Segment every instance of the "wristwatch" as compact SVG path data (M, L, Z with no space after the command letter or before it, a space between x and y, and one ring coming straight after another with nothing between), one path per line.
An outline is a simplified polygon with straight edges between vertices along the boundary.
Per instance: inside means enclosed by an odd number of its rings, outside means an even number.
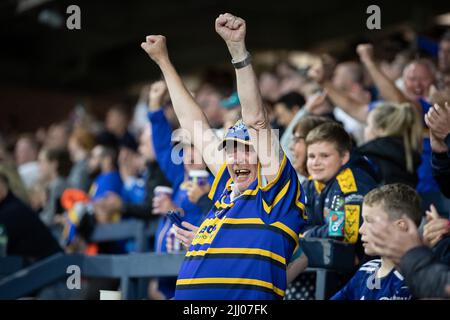
M238 62L235 62L232 58L232 61L231 61L235 69L239 69L248 66L250 63L251 65L252 59L251 55L247 50L247 54L246 57L242 60Z

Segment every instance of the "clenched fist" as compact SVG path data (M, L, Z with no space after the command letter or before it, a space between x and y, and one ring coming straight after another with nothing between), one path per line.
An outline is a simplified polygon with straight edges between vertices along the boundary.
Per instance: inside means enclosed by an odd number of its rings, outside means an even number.
M217 33L227 42L231 41L236 42L245 41L246 28L245 21L240 18L227 13L221 15L216 19L215 28Z
M165 93L166 93L167 87L164 81L160 80L161 81L157 81L152 84L149 93L149 106L150 110L156 110L160 108L161 108L162 101Z
M360 59L363 63L372 62L373 60L373 46L370 44L360 44L357 46L357 50L356 50L360 58Z
M223 39L226 43L231 54L234 60L239 61L245 58L247 54L245 47L246 24L244 20L229 13L225 13L220 15L215 22L215 27L216 31Z
M168 60L168 55L166 43L166 39L164 36L160 35L151 35L146 37L146 42L141 42L141 46L144 50L151 58L153 60L158 64L162 62L163 61Z

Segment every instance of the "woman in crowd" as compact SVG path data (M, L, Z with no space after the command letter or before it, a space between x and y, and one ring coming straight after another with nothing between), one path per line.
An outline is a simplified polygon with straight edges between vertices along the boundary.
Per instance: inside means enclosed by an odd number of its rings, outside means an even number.
M403 183L415 188L418 181L417 170L420 163L420 158L422 134L422 121L412 105L408 104L381 103L369 114L365 131L365 144L359 147L358 151L369 159L380 175L382 184L399 183Z

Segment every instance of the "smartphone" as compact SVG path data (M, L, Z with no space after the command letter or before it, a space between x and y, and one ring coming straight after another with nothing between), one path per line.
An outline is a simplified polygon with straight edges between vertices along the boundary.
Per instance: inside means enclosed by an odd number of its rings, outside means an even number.
M182 225L182 218L180 212L174 211L169 211L167 214L168 218L172 221L171 222L181 229L188 231L190 230L188 229Z

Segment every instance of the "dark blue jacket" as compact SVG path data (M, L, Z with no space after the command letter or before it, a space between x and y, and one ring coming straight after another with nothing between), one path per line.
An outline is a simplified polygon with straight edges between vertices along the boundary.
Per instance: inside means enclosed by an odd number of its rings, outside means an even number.
M439 153L433 152L431 162L432 171L433 175L437 182L442 193L448 198L450 198L450 134L445 138L445 142L449 149L448 151L443 153Z
M350 161L340 169L337 175L326 184L311 180L307 181L304 186L306 197L306 210L308 218L306 226L301 232L306 233L304 237L311 237L328 238L328 215L333 199L338 195L343 197L345 201L345 242L350 243L356 243L359 239L358 234L359 228L362 223L361 209L363 201L364 195L377 186L377 181L378 177L372 169L370 163L363 157L356 154L352 154Z

